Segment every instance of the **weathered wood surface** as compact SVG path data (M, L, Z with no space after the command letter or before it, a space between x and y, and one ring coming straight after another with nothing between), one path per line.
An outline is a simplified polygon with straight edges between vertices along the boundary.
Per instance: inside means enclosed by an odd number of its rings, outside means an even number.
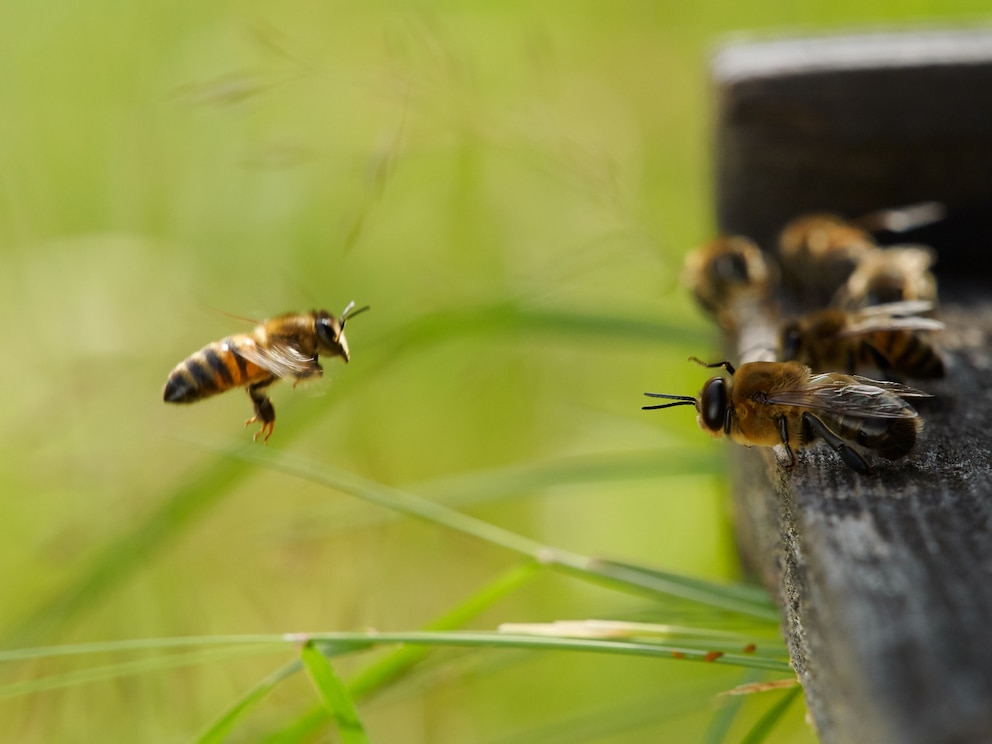
M781 469L772 450L731 448L738 536L744 559L779 599L788 644L818 733L825 744L966 744L992 741L992 201L992 34L965 33L740 44L723 52L713 64L717 93L717 217L721 231L750 235L767 247L782 223L802 212L828 210L851 216L926 199L943 200L952 218L926 230L922 238L939 249L941 316L948 326L942 340L948 364L946 380L920 385L938 397L918 406L927 423L914 455L893 464L876 461L874 473L859 477L825 448L803 453L792 472Z

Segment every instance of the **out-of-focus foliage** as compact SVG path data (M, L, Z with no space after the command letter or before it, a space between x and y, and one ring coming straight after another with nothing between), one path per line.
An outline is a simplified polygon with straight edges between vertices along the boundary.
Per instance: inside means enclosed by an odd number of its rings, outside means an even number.
M0 13L0 306L4 320L0 549L0 637L3 649L140 638L367 629L404 632L429 624L521 560L500 545L407 517L237 454L254 445L240 424L252 411L241 390L183 408L163 404L160 390L171 367L204 344L251 327L238 319L322 306L337 313L352 299L373 309L348 326L352 363L329 360L320 383L272 388L279 421L268 450L447 503L470 516L564 550L631 561L715 580L738 579L720 475L718 446L699 432L689 411L640 412L644 389L694 394L704 380L686 357L713 349L715 335L676 285L684 250L710 237L707 51L723 33L738 29L835 27L960 15L983 10L979 3L532 3L408 6L401 3L38 3L8 0ZM438 654L416 680L358 705L370 741L444 742L552 740L622 742L744 735L771 704L747 704L736 719L714 711L713 694L751 679L730 667L621 656L517 651ZM1 665L0 737L20 741L170 741L195 737L290 657L252 656L117 676L89 672L56 690L28 694L16 684L60 670L91 669L100 659L39 660ZM551 573L542 574L459 619L458 628L600 616L693 624L694 613ZM304 674L274 685L240 733L247 739L284 727L318 702ZM797 705L770 741L810 741ZM334 659L334 672L347 681L360 662Z

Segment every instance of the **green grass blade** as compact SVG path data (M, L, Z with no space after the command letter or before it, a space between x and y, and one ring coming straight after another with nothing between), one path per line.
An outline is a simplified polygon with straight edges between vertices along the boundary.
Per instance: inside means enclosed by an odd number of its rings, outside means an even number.
M240 646L239 654L258 650L271 651L276 644L295 645L319 642L323 656L345 655L384 645L407 644L428 646L508 649L512 648L585 651L670 658L671 651L684 651L687 659L704 660L705 653L698 649L687 649L663 643L645 641L642 634L634 636L635 641L619 641L609 638L594 638L481 631L427 631L388 632L370 631L302 633L232 636L146 639L140 642L140 647L181 649L185 647L222 646ZM6 660L11 661L108 652L118 647L122 651L133 650L137 644L129 641L32 649L15 652ZM727 653L720 661L724 663L731 662L740 666L790 672L792 668L783 660L740 654Z
M487 744L576 744L582 742L610 741L622 734L629 735L633 732L659 722L692 714L710 707L713 693L713 684L690 684L677 691L668 690L663 694L649 695L633 701L625 700L615 705L603 705L591 710L577 710L494 740L487 740ZM657 741L645 737L637 741ZM635 739L618 737L625 741Z
M362 725L352 697L326 657L313 642L302 645L300 657L319 696L328 713L336 720L339 733L344 744L370 744Z
M738 694L733 696L725 696L721 706L716 710L707 727L702 744L728 744L727 739L728 734L735 720L743 707L746 697ZM742 680L742 684L752 683L757 681L761 678L761 674L755 670L748 670Z
M656 597L674 596L764 620L778 622L778 611L759 589L730 585L723 585L614 561L598 560L548 546L411 493L386 486L345 471L264 448L241 448L227 452L230 456L266 466L365 500L396 512L419 518L478 538L532 558L542 563L620 590Z
M607 560L594 560L585 570L611 581L645 593L679 597L713 607L738 613L762 620L777 622L779 618L778 610L761 590L746 586L715 583L627 563Z
M426 626L426 630L440 631L460 628L477 615L539 575L544 568L535 562L528 561L515 567L496 578ZM406 674L430 653L430 648L407 644L365 667L350 679L347 685L352 698L361 699L380 690ZM271 735L270 741L298 741L306 736L315 734L326 721L327 714L324 708L315 708L305 713L277 733Z
M38 642L96 603L110 590L121 583L138 567L147 563L149 555L197 521L228 494L251 472L231 460L214 459L170 490L157 508L134 530L108 543L60 594L33 612L19 625L5 635L2 644L7 647L25 646Z
M531 494L537 491L570 484L615 483L644 478L658 478L688 475L710 475L723 471L723 460L715 453L679 448L564 457L548 461L464 473L408 485L403 489L421 494L454 509L462 509ZM324 536L377 525L400 518L399 514L392 512L344 509L325 519L315 519L296 528L294 534L319 535Z
M328 408L347 396L352 387L371 384L376 376L409 355L421 353L431 346L463 337L502 331L513 334L565 336L655 343L661 341L692 347L698 346L698 330L646 321L559 311L531 310L509 303L427 315L368 344L369 362L361 378L343 377L335 382L335 394L292 408L298 426L280 435L289 440L326 414ZM153 554L223 501L243 479L249 476L251 471L227 459L212 460L177 485L166 489L157 509L133 530L109 542L60 594L41 605L3 637L2 645L10 648L37 643L98 602L103 596L126 579Z
M4 699L77 686L92 683L124 678L142 674L215 662L230 658L241 658L248 654L272 652L270 648L246 647L242 645L240 648L222 647L196 649L188 652L125 661L75 670L54 672L38 678L0 685L0 699Z
M789 707L802 691L802 687L798 686L788 689L783 697L768 709L765 713L755 724L740 742L740 744L760 744L765 741L786 713Z
M300 659L294 659L266 677L220 716L197 740L198 744L219 744L227 737L238 721L242 718L272 690L286 679L303 669Z
M477 615L536 577L542 569L538 563L526 562L504 573L443 615L427 625L425 629L431 631L442 631L460 628ZM348 688L354 697L360 698L375 692L403 675L427 655L428 648L414 646L405 646L359 671L348 683Z
M565 485L584 485L650 478L713 474L723 470L723 459L713 452L687 448L672 448L662 450L654 449L649 451L594 454L564 457L553 460L461 474L423 483L409 485L409 489L443 501L448 505L461 507L487 501L506 494L530 492Z
M580 564L585 561L582 557L553 549L538 542L473 517L468 516L425 498L378 483L346 471L269 449L258 447L225 451L229 456L276 470L343 492L399 513L418 518L480 539L543 562L558 560Z

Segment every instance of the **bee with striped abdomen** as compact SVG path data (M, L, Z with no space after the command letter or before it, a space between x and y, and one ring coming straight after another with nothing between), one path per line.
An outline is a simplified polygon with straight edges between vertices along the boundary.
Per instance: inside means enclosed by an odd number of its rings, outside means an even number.
M904 398L932 396L901 384L836 373L814 375L809 368L796 362L750 362L735 368L727 361L707 365L692 356L693 361L709 368L723 367L731 376L730 380L720 377L711 378L696 397L646 393L650 397L669 399L676 402L642 407L646 410L693 405L700 427L715 438L725 437L745 446L783 446L791 468L796 462L794 450L807 447L821 439L833 449L847 466L859 473L869 473L868 464L859 450L870 452L889 460L897 460L909 454L923 424L915 410Z
M274 408L265 389L279 378L290 379L295 383L322 375L323 369L318 362L318 356L339 357L348 363L350 356L344 330L346 321L370 307L365 306L356 310L352 301L337 318L325 310L315 310L308 313L289 313L261 322L250 333L238 334L209 344L177 365L169 375L163 394L164 401L172 403L191 403L236 387L245 386L254 406L254 416L244 424L261 423L261 428L253 438L263 435L263 442L268 440L274 428L275 416Z
M858 311L851 312L836 308L826 308L789 321L782 326L780 340L780 360L797 361L808 365L816 372L844 370L852 374L867 367L876 368L885 375L897 374L920 379L942 378L944 374L944 362L925 334L943 329L943 322L920 315L933 309L932 303L925 301L907 301L870 306Z

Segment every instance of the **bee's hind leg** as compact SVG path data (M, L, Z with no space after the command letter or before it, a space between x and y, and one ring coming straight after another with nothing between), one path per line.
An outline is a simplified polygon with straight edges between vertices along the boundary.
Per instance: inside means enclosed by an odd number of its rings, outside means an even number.
M847 466L860 474L866 474L870 472L870 468L864 458L856 451L845 443L815 416L806 412L801 416L805 426L825 441L838 455Z
M253 441L257 441L259 436L263 435L263 443L267 442L274 429L275 416L274 407L264 389L275 381L275 377L265 381L249 385L247 389L248 394L252 401L254 406L255 415L244 423L246 427L253 423L261 422L262 426L253 436Z
M779 432L785 452L789 459L788 463L784 467L791 470L797 463L796 457L789 443L787 420L784 416L779 419Z

